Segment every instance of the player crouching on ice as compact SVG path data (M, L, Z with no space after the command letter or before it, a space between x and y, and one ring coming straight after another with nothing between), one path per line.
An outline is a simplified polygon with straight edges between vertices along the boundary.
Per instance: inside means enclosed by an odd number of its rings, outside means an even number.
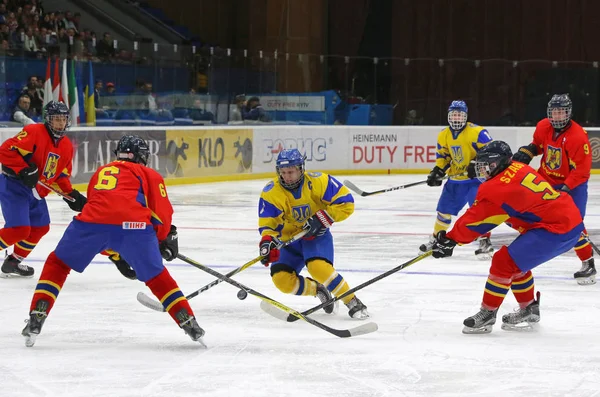
M509 145L501 141L493 141L483 148L476 156L472 165L475 176L483 182L478 190L474 204L458 220L450 232L440 232L432 249L432 255L436 258L450 257L456 244L467 244L504 222L521 233L508 247L504 246L493 256L489 275L485 287L481 308L478 313L464 320L463 333L490 333L495 322L498 310L510 288L518 302L520 309L502 317L502 330L530 329L532 324L540 321L539 294L534 299L534 281L531 269L573 248L578 241L584 229L582 217L572 198L565 192L556 191L541 175L530 166L512 160L512 153Z
M168 261L175 259L178 253L178 239L176 227L171 224L173 209L168 197L163 178L154 170L146 166L149 150L147 143L138 136L126 135L119 140L116 151L117 160L99 168L90 180L87 191L88 200L81 213L73 219L55 249L46 260L32 299L28 323L22 332L28 347L33 345L71 270L82 273L97 254L112 248L133 268L139 280L144 282L162 303L165 309L190 338L203 344L202 338L204 331L198 324L187 300L163 264L162 258Z
M262 263L267 266L271 263L271 275L273 283L283 293L299 295L317 296L323 303L329 301L333 295L338 296L349 290L348 284L333 266L334 250L332 235L329 228L333 223L343 221L354 212L354 200L349 190L340 182L328 174L317 172L305 172L305 157L297 149L281 150L276 161L276 178L264 187L259 202L260 255L264 256ZM350 317L361 320L370 317L366 307L353 293L341 299L348 308ZM301 239L280 250L276 248L280 238L287 240L304 229L308 233ZM335 311L335 303L324 307L324 311L329 314ZM312 278L300 276L300 272L305 265Z

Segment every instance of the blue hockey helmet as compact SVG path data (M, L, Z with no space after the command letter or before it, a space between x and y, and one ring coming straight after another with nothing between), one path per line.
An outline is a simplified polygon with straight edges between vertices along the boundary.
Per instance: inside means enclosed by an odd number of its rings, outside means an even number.
M570 122L572 113L572 102L568 94L553 95L548 103L547 112L547 116L552 126L556 129L560 130L566 127L569 122Z
M120 139L114 152L118 160L127 161L147 165L148 158L150 153L149 147L145 140L136 135L125 135Z
M450 105L448 109L448 122L450 127L454 130L461 130L466 124L468 116L468 108L465 102L461 100L454 100Z
M509 145L503 141L492 141L486 145L477 153L473 163L476 178L483 182L493 177L507 168L511 164L513 154Z
M305 164L306 156L301 154L298 149L285 149L280 152L276 160L276 171L281 185L288 189L295 189L302 184L304 178ZM285 181L281 174L281 169L288 167L297 167L300 172L300 176L297 180L290 182Z
M62 138L66 133L71 124L69 108L62 102L59 102L52 100L45 105L43 110L44 112L44 123L46 128L53 138L58 139Z

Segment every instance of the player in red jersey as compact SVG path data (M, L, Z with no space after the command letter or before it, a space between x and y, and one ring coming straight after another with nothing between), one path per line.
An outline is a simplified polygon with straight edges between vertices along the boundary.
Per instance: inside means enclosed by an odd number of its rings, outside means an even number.
M14 253L6 257L1 269L0 276L7 277L13 275L31 277L34 273L34 269L21 263L31 252L44 235L49 231L50 218L45 198L50 191L37 184L38 180L74 198L73 202L65 200L73 211L81 211L87 199L71 186L70 179L73 155L73 145L65 135L70 124L69 111L66 105L61 102L50 101L45 107L45 124L31 124L26 126L15 136L5 141L0 147L0 161L2 165L2 175L0 175L0 204L6 225L0 231L0 251L14 245Z
M30 306L30 318L22 333L29 347L33 345L71 270L83 272L97 254L111 247L117 252L133 267L139 280L144 282L162 303L165 309L190 338L203 344L202 337L205 331L198 325L188 301L162 262L162 258L168 261L175 259L178 253L177 228L171 223L173 210L167 194L163 178L154 170L146 166L149 150L147 143L138 136L126 135L120 139L115 152L117 160L99 168L90 180L87 192L88 201L82 212L74 218L55 249L46 260Z
M532 323L539 323L539 294L534 299L534 282L531 269L573 248L584 230L583 221L578 209L571 197L564 192L557 191L536 171L528 165L511 160L512 153L507 143L500 141L492 141L477 154L473 164L473 171L477 178L483 181L478 190L475 202L457 221L451 231L438 236L432 250L433 257L439 258L451 256L456 244L468 244L505 221L521 233L508 247L504 246L494 255L485 288L481 308L478 313L464 320L463 333L490 333L495 322L497 312L510 288L519 304L520 311L502 316L502 329L513 329L530 328Z
M554 188L569 193L580 211L581 217L585 217L588 194L588 183L592 162L592 157L589 140L586 132L581 126L571 119L572 103L567 94L553 96L549 102L547 112L549 116L538 123L535 130L532 143L519 149L512 159L528 165L534 156L542 155L541 164L538 172L551 183ZM579 285L595 284L596 271L594 261L592 248L588 241L586 232L580 239L575 247L575 252L582 262L582 268L573 275Z

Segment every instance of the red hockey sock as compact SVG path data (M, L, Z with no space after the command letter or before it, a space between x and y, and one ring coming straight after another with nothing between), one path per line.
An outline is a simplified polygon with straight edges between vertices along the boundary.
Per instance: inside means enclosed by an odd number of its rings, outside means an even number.
M527 271L526 273L518 275L514 277L512 282L511 289L515 297L521 308L524 308L534 301L534 279L531 271Z
M50 312L67 277L71 270L72 269L65 264L52 252L47 259L45 263L37 285L34 294L30 307L30 311L34 310L38 301L41 300L45 300L49 302L48 313Z
M482 306L489 310L497 309L502 303L511 286L512 277L516 274L520 274L521 271L509 254L506 246L503 246L493 257L489 275L486 284L484 292Z
M582 236L577 243L574 248L575 252L579 258L582 262L588 260L593 257L593 252L592 247L587 239ZM587 238L587 234L586 232L586 236Z
M178 322L174 315L184 307L190 315L194 315L188 301L179 288L176 282L165 267L164 270L157 276L146 282L146 284L157 298L160 300L163 306L176 323Z
M28 226L19 226L17 227L7 227L0 229L0 250L3 250L28 237L32 229Z
M27 257L36 246L43 236L48 233L50 229L49 224L45 226L35 227L31 227L30 233L26 238L19 241L15 243L13 255L20 260Z

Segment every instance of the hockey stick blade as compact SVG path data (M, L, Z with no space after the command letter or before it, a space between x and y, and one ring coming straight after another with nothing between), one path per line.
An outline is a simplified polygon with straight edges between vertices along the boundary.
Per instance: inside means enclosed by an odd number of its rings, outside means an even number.
M137 295L138 302L150 309L160 312L165 312L163 305L158 301L150 297L143 292L139 292ZM223 282L223 280L217 278L217 279L195 291L186 296L188 300L193 298L211 288ZM262 259L262 255L253 259L236 269L226 274L226 277L230 277L248 268ZM293 236L290 240L280 243L278 247L279 249L293 243L303 237L308 232L304 230Z
M321 309L326 306L370 285L401 270L406 268L430 256L433 252L429 251L412 259L369 280L347 291L343 294L330 300L320 304L301 313L303 316L307 316ZM289 315L284 317L280 316L273 316L275 317L288 322L295 322L299 318ZM274 315L270 311L269 314Z
M341 330L332 328L311 318L304 316L299 312L275 300L228 277L181 254L176 255L181 260L197 268L210 274L239 289L243 290L252 295L282 310L303 320L312 325L340 338L346 338L354 336L351 332L351 330L345 329ZM371 332L377 331L377 326L375 323L371 328Z
M261 309L268 314L278 319L286 322L289 315L285 312L263 300L260 305ZM372 333L378 330L377 324L373 322L370 322L347 330L351 336L357 336Z

